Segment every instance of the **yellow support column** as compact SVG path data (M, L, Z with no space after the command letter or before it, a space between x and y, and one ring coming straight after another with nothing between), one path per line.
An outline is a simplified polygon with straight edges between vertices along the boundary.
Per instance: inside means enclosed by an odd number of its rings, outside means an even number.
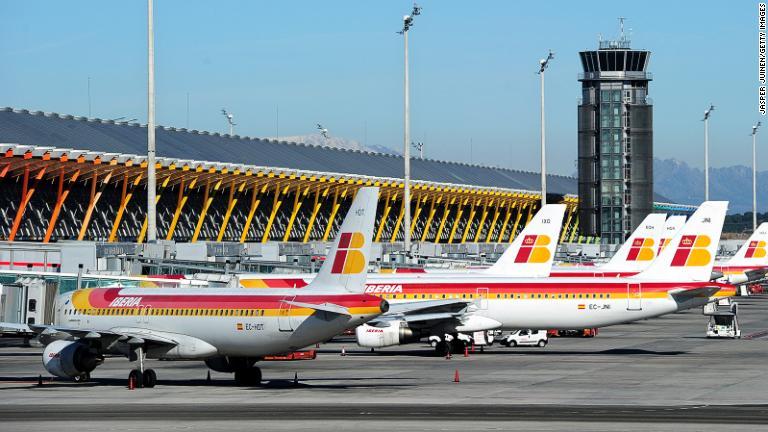
M131 190L127 192L128 175L126 174L124 178L121 195L121 204L116 215L111 232L110 233L108 241L110 242L114 242L116 238L118 229L125 211L133 195L133 192L135 188L139 183L143 175L143 171L140 171L133 183Z
M574 212L574 207L571 207L570 211L568 212L568 216L566 221L562 228L562 232L559 241L561 243L563 242L565 238L568 231L568 227L572 218L572 216Z
M506 201L502 203L501 200L498 200L497 204L494 208L494 215L490 224L488 232L485 239L485 243L490 243L492 238L495 231L496 224L500 215L500 209L506 206L507 202Z
M218 191L221 185L222 181L218 180L214 186L213 191L210 190L210 178L206 181L206 185L204 195L204 202L201 214L196 225L195 230L192 237L191 242L195 242L197 241L206 216L214 197L215 192Z
M139 236L136 243L143 243L144 239L146 235L148 223L148 219L147 215L145 215ZM170 180L171 176L170 173L160 185L160 189L156 195L155 203L157 204L160 201L162 194Z
M435 238L434 243L438 244L442 236L442 232L444 228L446 222L451 210L450 206L454 204L456 200L455 197L451 199L450 203L446 203L444 212L441 219Z
M172 240L177 224L183 208L186 203L188 199L188 191L192 189L196 182L196 178L192 180L188 187L185 187L185 181L183 177L180 182L179 187L177 201L177 206L166 236L166 240Z
M472 203L469 217L462 234L461 241L462 244L466 242L466 239L472 227L472 223L474 219L476 213L476 209L480 200L478 199Z
M483 213L479 222L477 232L476 230L475 235L473 241L477 243L480 239L483 229L485 221L489 212L488 208L493 205L494 201L492 198L490 201L487 198L483 209ZM489 229L489 231L492 231L492 225Z
M569 242L573 242L574 238L575 237L578 230L579 222L579 218L576 218L573 229L572 228L571 234L569 240Z
M305 187L304 191L300 193L300 188L297 184L296 189L293 209L290 217L286 231L283 237L283 242L287 242L289 240L293 227L295 221L298 213L304 201L300 197L304 197L308 194L309 186Z
M456 217L452 224L448 241L449 244L453 243L454 236L459 224L459 222L463 213L464 207L468 202L468 198L461 202L460 202Z
M530 213L530 207L532 207L533 206L528 203L524 203L520 208L518 211L515 222L509 236L509 243L513 243L515 236L516 238L517 229L522 216L523 210L527 207L529 207L529 215Z
M333 228L333 223L340 206L339 197L343 199L346 195L348 188L344 188L340 194L338 188L337 188L334 195L333 205L331 210L331 214L329 215L328 224L325 229L322 241L326 242Z
M401 208L395 223L394 229L390 239L390 243L394 243L397 239L397 235L399 232L403 217L404 217L404 211L405 207L404 202L401 204Z
M269 239L270 232L277 214L282 204L283 200L283 196L288 190L289 186L287 185L282 189L278 184L275 188L275 194L273 200L273 205L271 213L266 225L264 234L263 234L261 242L266 243Z
M437 205L442 201L443 196L442 195L433 198L430 206L430 210L420 239L421 242L424 242L429 233L431 225L433 219L437 209Z
M227 210L223 219L221 228L219 233L217 237L217 241L220 242L222 241L224 235L233 211L238 202L239 196L243 191L246 184L244 180L237 189L237 194L235 194L235 185L234 180L230 186L230 192L228 200L228 205Z
M387 192L387 198L385 207L374 241L379 243L384 228L386 225L387 219L392 207L392 201L396 200L397 194L396 192L393 197L391 192Z
M513 211L517 206L517 202L513 200L508 203L506 211L504 220L498 237L496 241L497 244L502 242L507 229L508 223L511 217Z
M319 187L315 193L313 210L310 216L307 227L305 233L303 237L303 243L307 243L311 234L313 226L320 209L322 206L322 202L320 202L319 198L321 194ZM329 190L327 186L322 194L325 198Z
M259 189L257 184L254 184L252 191L251 206L244 225L243 231L240 237L240 243L244 243L247 237L253 218L261 200L259 197ZM267 186L266 182L261 189L261 193L265 193Z
M420 197L420 198L416 200L417 205L416 210L411 222L410 231L411 237L413 237L414 230L419 217L423 207L423 205L426 201L427 198L426 195L424 197Z
M533 209L534 205L532 204L530 204L528 208L528 212L526 222L526 227L528 223L529 223L533 216Z

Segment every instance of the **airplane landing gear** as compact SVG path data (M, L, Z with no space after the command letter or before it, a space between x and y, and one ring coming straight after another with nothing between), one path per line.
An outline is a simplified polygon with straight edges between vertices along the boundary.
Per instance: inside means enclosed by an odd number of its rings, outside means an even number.
M256 367L247 368L239 369L234 372L234 376L236 384L240 386L256 386L261 384L262 374L260 368Z
M132 380L135 387L138 388L151 388L155 387L157 380L157 373L152 369L144 369L144 353L142 348L140 345L137 350L138 352L139 368L131 370L129 374L129 381Z
M88 372L84 372L86 373L83 373L74 377L73 378L74 381L79 383L84 382L86 382L90 380L90 375Z

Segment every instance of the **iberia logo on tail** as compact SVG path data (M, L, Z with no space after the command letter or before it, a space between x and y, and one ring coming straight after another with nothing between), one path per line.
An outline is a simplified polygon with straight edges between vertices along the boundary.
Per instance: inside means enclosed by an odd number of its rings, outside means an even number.
M673 258L671 265L673 267L698 267L708 265L712 257L710 253L707 249L711 242L710 237L705 235L685 235L681 240L677 250Z
M650 261L655 258L654 249L653 251L654 241L652 238L635 238L633 241L627 257L627 261Z
M766 257L766 241L751 241L746 251L745 258L752 258L757 259Z
M514 262L517 263L546 263L550 258L550 252L547 246L550 244L551 240L549 236L545 235L526 235L523 240L520 248Z
M353 232L349 233L342 233L341 235L331 271L332 274L359 274L365 270L366 262L364 254L359 250L364 246L365 242L363 234L359 232Z

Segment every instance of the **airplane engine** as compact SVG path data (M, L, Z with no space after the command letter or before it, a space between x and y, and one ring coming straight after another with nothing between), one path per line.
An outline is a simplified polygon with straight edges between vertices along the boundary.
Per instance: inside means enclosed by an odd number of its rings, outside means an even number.
M356 336L358 345L362 347L369 347L374 348L398 345L418 341L421 336L419 332L409 328L405 321L392 321L388 327L377 327L364 324L356 328Z
M72 378L77 379L85 377L99 365L103 362L104 358L98 352L82 342L58 340L47 345L43 353L43 363L46 370L53 375L64 378Z

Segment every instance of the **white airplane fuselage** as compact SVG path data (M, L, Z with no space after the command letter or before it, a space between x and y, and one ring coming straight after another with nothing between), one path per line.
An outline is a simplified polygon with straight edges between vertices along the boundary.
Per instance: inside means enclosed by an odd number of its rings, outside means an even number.
M273 289L256 292L210 288L205 289L165 288L158 289L136 288L100 288L79 290L61 295L56 306L56 324L65 328L118 333L170 341L167 347L154 345L146 353L149 358L175 358L202 359L217 355L256 357L276 353L293 351L330 338L348 328L355 327L380 314L385 307L380 299L367 294L326 294L290 289ZM340 314L292 305L284 301L294 301L316 304L324 301L347 309L351 315Z

